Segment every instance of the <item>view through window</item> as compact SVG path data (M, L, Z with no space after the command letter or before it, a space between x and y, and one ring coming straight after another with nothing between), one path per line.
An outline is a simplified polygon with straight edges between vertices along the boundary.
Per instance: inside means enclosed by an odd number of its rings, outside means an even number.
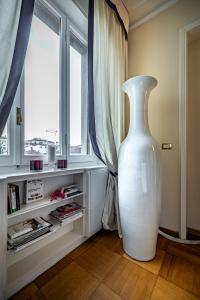
M0 139L0 164L5 165L25 165L29 163L30 157L41 157L46 165L47 159L48 145L54 144L56 148L56 154L62 158L66 158L71 162L87 161L91 159L91 151L88 134L88 117L87 113L88 91L87 80L88 76L87 67L87 39L86 28L81 28L78 23L75 26L68 18L54 8L49 4L43 1L36 1L32 20L30 36L24 64L24 68L19 87L19 92L17 93L13 104L12 115L7 124ZM16 121L16 111L20 111L20 115L22 118L21 127ZM70 24L66 27L66 20Z
M30 37L25 61L24 82L24 115L25 119L24 132L25 137L24 150L25 155L43 155L47 153L47 145L53 143L56 145L56 153L61 155L59 117L60 113L59 88L59 52L60 36L38 18L35 15L33 18Z
M87 78L86 67L87 63L86 56L87 53L86 46L84 46L80 40L71 33L70 42L70 154L87 154L87 127L86 125L87 121L86 96L86 92L85 92L87 84Z
M81 87L82 76L81 63L81 54L77 51L71 46L70 47L70 153L75 153L80 154L81 152L81 104L82 106L81 99L82 94Z
M1 137L0 138L0 155L3 156L7 155L9 154L8 143L8 132L7 123Z

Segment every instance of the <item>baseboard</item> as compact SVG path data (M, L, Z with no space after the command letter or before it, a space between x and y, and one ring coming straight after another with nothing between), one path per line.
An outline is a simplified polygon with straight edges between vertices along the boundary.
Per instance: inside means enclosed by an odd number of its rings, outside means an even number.
M191 228L187 228L187 239L192 240L196 240L200 239L200 230L195 229ZM179 238L179 232L175 231L172 230L167 228L159 227L159 229L163 231L165 233L177 238Z
M179 238L179 232L171 230L172 229L165 228L163 227L159 227L160 230L169 235L176 238Z
M200 237L200 230L195 229L191 228L187 228L187 238L190 239L196 240L197 238L199 241Z

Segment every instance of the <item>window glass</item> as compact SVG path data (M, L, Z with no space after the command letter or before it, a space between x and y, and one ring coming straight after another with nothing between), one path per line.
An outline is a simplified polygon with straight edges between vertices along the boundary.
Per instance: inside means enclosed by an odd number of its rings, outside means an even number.
M0 138L0 155L3 156L7 155L9 154L8 139L8 128L7 123L1 137Z
M73 153L81 154L81 100L81 96L82 92L81 83L81 75L82 77L81 68L81 54L77 51L71 46L70 47L70 152Z
M30 37L25 61L24 82L24 133L25 138L24 147L24 151L25 155L43 155L47 153L47 143L56 143L56 153L61 155L60 136L60 122L59 117L60 113L59 100L59 51L60 39L59 35L38 18L34 14L33 18Z
M87 63L86 58L87 58L86 53L87 53L86 48L73 34L71 34L70 43L70 154L86 154L87 150L87 115L86 94L85 89L86 91L87 80L86 67ZM85 79L83 80L84 75Z

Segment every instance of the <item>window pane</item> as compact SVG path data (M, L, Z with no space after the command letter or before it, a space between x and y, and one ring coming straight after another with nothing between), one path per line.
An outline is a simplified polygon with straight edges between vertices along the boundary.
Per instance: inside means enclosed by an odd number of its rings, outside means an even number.
M81 154L82 150L81 131L81 108L82 102L81 104L82 86L81 87L82 70L81 65L82 55L71 46L70 47L70 153L75 154Z
M32 24L30 38L25 61L25 81L24 79L25 88L24 92L25 98L25 109L24 113L25 117L25 147L24 151L26 155L34 154L35 155L43 155L47 153L47 142L56 143L57 147L57 154L61 153L60 144L59 110L59 41L60 37L44 23L35 16L34 15Z
M0 155L2 156L7 155L9 154L8 147L8 132L7 123L1 137L0 138Z

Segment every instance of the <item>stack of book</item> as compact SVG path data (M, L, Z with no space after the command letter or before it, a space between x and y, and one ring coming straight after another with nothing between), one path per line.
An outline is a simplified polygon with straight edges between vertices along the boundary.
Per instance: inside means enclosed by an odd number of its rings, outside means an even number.
M59 207L55 210L50 213L50 217L57 220L59 223L63 224L70 217L83 212L83 207L78 204L74 202L74 203L69 204Z
M48 222L40 217L35 217L37 218L30 219L20 223L13 225L8 228L8 249L20 250L24 248L27 244L36 239L50 232L51 232L52 223Z
M77 186L75 185L69 185L71 186L63 187L61 190L61 192L65 194L64 195L65 198L76 195L80 193L81 193L81 192Z
M14 184L8 184L8 214L11 214L17 211L18 210L20 210L20 201L19 190L19 186Z
M69 186L63 187L60 189L58 189L51 194L51 201L55 200L59 200L66 199L66 198L80 194L81 192L77 186L75 185L71 185Z

